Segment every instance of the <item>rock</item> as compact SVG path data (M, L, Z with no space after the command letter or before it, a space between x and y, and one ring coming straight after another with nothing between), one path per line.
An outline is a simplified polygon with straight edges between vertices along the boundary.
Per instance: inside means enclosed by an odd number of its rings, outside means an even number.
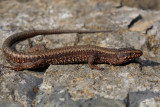
M12 2L6 0L0 2L0 37L1 35L0 44L1 48L4 40L12 34L26 30L41 29L91 29L100 30L105 29L113 32L85 34L77 34L45 35L47 36L41 35L37 37L31 38L32 45L42 44L51 49L67 46L82 45L95 45L107 48L121 48L130 47L142 50L144 55L135 61L134 61L121 66L114 66L107 64L99 64L97 65L105 69L103 71L90 69L87 64L52 65L47 68L34 70L14 71L4 67L3 65L9 65L4 55L2 49L0 49L0 106L16 106L20 107L22 106L26 107L35 106L52 106L54 105L58 107L69 106L79 107L96 106L115 106L120 107L129 106L141 106L158 105L160 87L159 80L160 82L159 63L160 58L159 37L160 39L159 30L159 19L160 15L158 11L150 10L143 10L134 8L130 8L122 5L118 7L113 3L102 0L82 0L78 1L70 0L69 1L63 0L46 1L42 0L25 0L21 1L17 0L12 0ZM16 43L11 47L16 49L18 51L27 51L28 45L27 40Z
M160 103L160 101L156 100L160 98L159 95L159 93L154 93L148 90L145 91L134 92L130 92L128 95L127 101L128 100L127 104L129 104L126 106L133 107L157 107Z

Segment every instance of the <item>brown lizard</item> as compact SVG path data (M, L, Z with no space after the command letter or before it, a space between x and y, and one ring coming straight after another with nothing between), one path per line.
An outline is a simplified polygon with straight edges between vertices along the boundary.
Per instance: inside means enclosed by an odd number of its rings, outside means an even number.
M4 42L2 47L4 55L10 60L18 64L14 66L8 67L10 68L17 71L27 69L32 69L46 66L52 64L64 64L83 63L88 63L91 69L99 69L101 68L94 64L108 63L114 65L120 65L135 59L136 58L140 57L142 55L142 51L131 48L111 49L91 45L71 46L53 49L40 49L36 51L32 52L19 52L11 48L12 45L16 42L39 35L57 34L70 33L92 33L107 32L111 32L109 31L99 31L81 30L34 30L30 31L27 31L14 34L7 38Z

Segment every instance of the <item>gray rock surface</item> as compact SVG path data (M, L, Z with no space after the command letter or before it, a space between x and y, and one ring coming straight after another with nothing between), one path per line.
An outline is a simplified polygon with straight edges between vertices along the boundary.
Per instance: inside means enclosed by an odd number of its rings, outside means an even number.
M105 107L160 107L160 43L160 12L151 10L142 10L134 8L130 8L125 6L119 8L115 7L115 3L98 0L81 0L77 1L73 0L55 0L51 1L43 0L11 0L0 1L0 46L1 48L5 39L14 33L26 30L39 29L96 29L94 30L103 29L110 29L114 32L103 33L83 34L72 34L50 35L45 36L41 35L31 39L32 45L43 44L48 48L52 49L65 46L84 45L88 44L111 48L118 48L131 47L143 50L143 55L140 59L136 59L139 63L132 62L122 66L113 66L106 64L97 65L106 69L102 71L96 70L91 70L87 64L59 65L51 65L47 68L35 70L14 71L3 67L3 65L9 65L0 48L0 107L28 107L32 106L41 107ZM28 43L26 39L15 46L18 51L27 51L28 47Z
M139 92L131 92L129 93L127 99L126 97L127 102L127 106L132 107L139 107L137 106L143 107L147 107L145 106L150 107L152 107L150 106L155 107L159 107L160 106L160 102L158 101L159 99L160 94L159 93L155 93L151 92L148 90L141 92L137 91Z

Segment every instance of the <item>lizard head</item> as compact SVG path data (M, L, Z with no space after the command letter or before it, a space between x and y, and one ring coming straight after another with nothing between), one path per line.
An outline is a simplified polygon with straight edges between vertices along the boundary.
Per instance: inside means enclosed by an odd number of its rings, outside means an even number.
M143 54L141 50L139 50L131 48L124 48L117 50L119 51L117 55L117 57L119 64L122 64L128 62L132 60L134 60L139 57Z

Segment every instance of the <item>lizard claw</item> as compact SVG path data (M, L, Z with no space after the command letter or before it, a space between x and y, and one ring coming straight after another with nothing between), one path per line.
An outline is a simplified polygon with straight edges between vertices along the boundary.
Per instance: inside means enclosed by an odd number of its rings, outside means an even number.
M13 66L15 67L11 66L7 66L3 65L3 67L8 68L12 70L19 71L23 69L19 66Z

